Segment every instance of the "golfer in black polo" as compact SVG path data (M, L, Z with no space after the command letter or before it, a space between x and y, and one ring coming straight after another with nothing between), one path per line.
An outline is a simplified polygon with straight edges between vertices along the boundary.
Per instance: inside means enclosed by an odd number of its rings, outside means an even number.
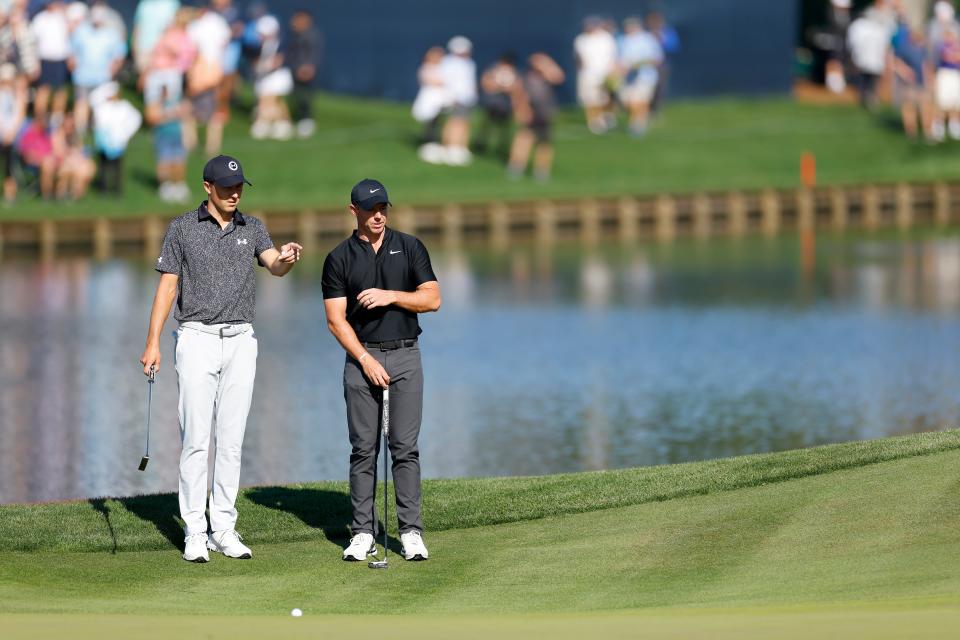
M426 560L429 554L422 540L420 469L418 442L422 414L423 376L418 341L421 332L417 314L439 310L442 296L426 248L417 238L386 227L390 204L385 186L376 180L364 179L352 188L350 209L357 221L357 230L330 253L324 263L322 285L328 328L345 350L344 389L351 446L350 485L353 514L352 537L342 559L359 561L376 552L374 504L382 390L389 388L391 400L389 442L403 555L408 560Z

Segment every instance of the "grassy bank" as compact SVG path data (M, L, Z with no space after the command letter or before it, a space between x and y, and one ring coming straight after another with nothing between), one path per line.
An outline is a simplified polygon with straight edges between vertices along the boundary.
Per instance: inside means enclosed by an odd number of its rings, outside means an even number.
M374 614L417 614L383 620L394 636L447 637L455 631L468 637L551 635L582 638L586 630L605 629L611 637L631 637L644 630L655 637L808 637L817 631L838 637L946 637L960 620L960 430L681 465L537 478L432 481L424 488L431 561L406 564L395 556L388 572L338 560L348 511L344 485L335 483L245 490L241 503L241 529L256 552L253 561L229 561L216 555L207 566L180 561L172 495L78 503L0 507L0 625L22 635L65 633L79 638L111 628L114 636L139 627L138 637L168 637L186 628L216 637L297 637L379 628ZM306 611L302 620L285 619L294 606ZM243 616L219 619L192 616Z
M557 155L554 179L544 186L528 179L513 181L506 179L500 157L482 155L468 168L437 167L421 163L416 156L417 127L406 105L326 95L315 102L319 130L313 139L284 142L252 140L248 135L249 121L238 112L228 127L223 151L241 158L254 186L243 196L247 210L281 211L344 206L352 183L363 176L376 176L387 184L395 204L479 201L674 191L797 186L800 153L811 150L817 157L820 183L855 183L875 181L953 179L956 175L956 143L932 148L905 140L891 115L873 116L853 107L802 105L786 99L753 100L729 99L671 104L646 139L634 140L621 131L600 137L587 133L578 110L568 109L560 114L556 134ZM48 216L61 217L120 216L149 214L176 215L183 207L161 203L155 196L151 139L144 131L133 140L126 161L126 193L121 200L94 196L74 204L58 204L26 199L0 211L0 220ZM205 159L199 151L190 158L189 175L198 177ZM196 201L203 195L197 179L191 184Z

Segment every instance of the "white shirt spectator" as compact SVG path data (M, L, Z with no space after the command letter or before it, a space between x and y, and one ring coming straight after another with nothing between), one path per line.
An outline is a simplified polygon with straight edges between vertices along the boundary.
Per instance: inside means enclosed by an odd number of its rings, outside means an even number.
M471 59L457 55L447 54L440 65L445 85L450 101L458 105L472 107L477 103L477 78L475 62Z
M188 25L187 32L191 40L196 44L199 54L210 61L222 61L227 47L231 39L231 29L226 20L219 14L208 9L198 18Z
M580 61L580 73L593 77L601 77L605 79L613 71L617 58L617 46L614 36L604 29L597 29L577 35L574 44L574 49Z
M867 16L863 16L854 21L849 28L847 38L854 64L862 72L880 76L884 72L887 54L892 36L887 23Z
M658 39L648 31L637 31L624 35L621 45L620 61L623 66L630 70L637 69L637 81L646 84L656 85L658 78L658 66L662 63L664 56L663 51Z
M30 27L37 44L37 50L39 58L44 61L62 61L67 59L71 53L69 43L70 39L66 15L64 11L57 11L43 10L36 15L31 22Z

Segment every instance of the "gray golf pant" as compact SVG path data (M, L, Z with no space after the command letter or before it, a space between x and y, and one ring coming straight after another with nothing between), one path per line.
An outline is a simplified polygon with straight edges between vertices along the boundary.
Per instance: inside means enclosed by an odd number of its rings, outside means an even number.
M175 365L178 375L179 397L179 412L182 446L179 469L179 505L186 535L208 532L206 510L208 494L208 453L212 431L215 444L212 493L210 497L210 531L234 530L237 518L235 503L239 487L242 444L253 392L258 346L251 324L231 325L207 325L196 322L181 323L177 333Z
M400 533L422 531L420 469L418 438L421 424L423 393L423 376L419 347L415 345L388 351L370 348L370 355L382 364L390 377L390 402L389 445L396 496L396 507ZM344 388L349 434L352 450L350 458L350 489L353 514L352 533L377 533L377 519L374 514L379 465L377 459L382 440L381 427L382 389L371 385L366 378L358 361L347 355L344 372Z

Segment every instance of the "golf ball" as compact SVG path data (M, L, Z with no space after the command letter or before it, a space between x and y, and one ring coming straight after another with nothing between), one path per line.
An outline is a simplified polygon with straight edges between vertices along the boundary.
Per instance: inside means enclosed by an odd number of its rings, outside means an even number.
M301 617L303 614L302 610L298 608L295 608L291 610L291 616L296 617Z

